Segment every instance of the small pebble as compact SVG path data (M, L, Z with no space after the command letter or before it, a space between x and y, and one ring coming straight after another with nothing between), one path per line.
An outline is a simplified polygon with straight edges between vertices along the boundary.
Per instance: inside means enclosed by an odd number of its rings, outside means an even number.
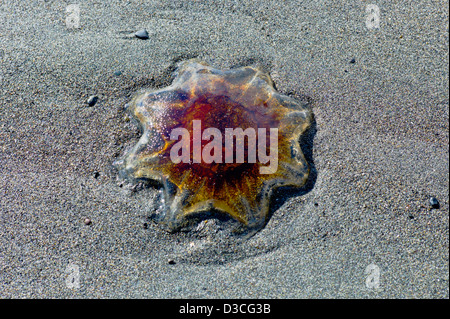
M143 40L149 39L149 36L147 30L143 29L140 30L135 33L135 35L136 37Z
M354 64L356 62L355 58L352 58L350 62L352 64Z
M100 175L100 173L98 172L94 172L94 178L97 179Z
M440 206L439 202L435 197L431 197L429 200L429 202L432 208L439 208Z
M84 221L85 225L89 225L93 222L88 218L86 218Z
M92 107L93 106L95 105L98 100L98 97L96 96L90 96L87 101L87 104Z
M168 259L168 264L173 265L177 263L172 259Z
M114 75L119 76L123 73L120 71L116 71L115 70Z

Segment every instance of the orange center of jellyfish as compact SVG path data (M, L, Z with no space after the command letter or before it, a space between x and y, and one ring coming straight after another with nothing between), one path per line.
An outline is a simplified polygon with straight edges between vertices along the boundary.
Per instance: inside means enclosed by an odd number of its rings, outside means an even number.
M177 141L170 140L171 131L177 127L185 128L189 133L190 140L189 145L189 163L181 162L170 166L170 175L176 184L183 184L187 182L193 186L198 185L204 181L207 187L213 190L216 197L222 189L225 181L233 188L244 176L252 176L257 179L260 174L259 168L261 164L256 155L256 161L250 160L249 153L251 148L258 152L258 143L260 139L265 139L266 155L270 155L268 149L270 145L270 128L277 128L279 121L275 114L264 114L257 110L246 107L226 96L218 96L211 94L205 94L190 100L184 109L172 109L168 114L165 123L178 123L178 125L165 127L163 135L168 144L162 155L167 162L172 161L170 154L171 149ZM199 159L206 145L218 136L207 139L202 138L203 132L209 128L217 129L221 134L221 158L218 162L206 163L202 155L200 163L195 162L195 158ZM243 135L243 147L238 149L237 137L233 135L231 143L226 138L226 130L239 128L243 131L249 128L253 130L256 136ZM243 151L244 163L238 162L238 152ZM264 129L266 134L262 136L258 134L260 129ZM226 156L232 153L232 158ZM196 120L197 126L193 126ZM185 178L188 173L189 179ZM200 121L201 127L197 125ZM215 155L213 150L211 155Z

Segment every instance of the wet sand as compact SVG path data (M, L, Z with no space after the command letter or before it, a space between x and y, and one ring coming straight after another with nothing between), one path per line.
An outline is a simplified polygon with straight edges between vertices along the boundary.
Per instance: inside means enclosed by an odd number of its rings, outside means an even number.
M0 298L440 298L448 298L449 188L448 1L424 1L419 4L376 2L381 12L379 29L367 23L366 0L340 5L325 1L282 2L222 1L213 2L77 1L80 9L79 28L68 28L66 8L72 2L38 1L29 5L9 0L0 5ZM196 56L218 68L255 64L268 71L280 92L310 99L316 122L304 148L313 169L307 191L282 193L275 195L271 218L265 228L249 239L230 236L212 219L192 232L169 234L147 219L148 211L157 204L158 191L152 188L133 192L132 185L122 184L111 164L139 139L139 130L122 109L137 91L169 85L176 62ZM145 27L149 40L134 38L133 33ZM92 108L85 102L93 94L99 98ZM441 207L431 208L429 197L438 198Z

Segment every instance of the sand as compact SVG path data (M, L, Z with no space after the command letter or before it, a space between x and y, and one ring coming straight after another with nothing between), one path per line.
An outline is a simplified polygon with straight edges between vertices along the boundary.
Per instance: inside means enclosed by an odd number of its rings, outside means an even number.
M37 1L30 3L8 0L0 3L0 298L448 298L449 190L448 1L395 2L376 1L380 12L379 29L367 24L366 1L348 1L345 5L327 1L174 1ZM134 192L131 185L121 183L111 164L139 139L139 130L123 111L123 107L137 91L169 85L175 63L195 56L219 68L256 64L270 72L279 92L310 99L316 121L305 149L313 170L307 191L275 195L272 216L266 227L248 240L227 234L216 221L210 220L191 232L169 234L147 219L148 211L158 203L158 191L150 188ZM79 28L68 28L66 6L76 3L80 9ZM133 38L133 32L146 28L149 40ZM437 197L441 207L432 210L428 198ZM99 98L92 108L85 102L93 94Z

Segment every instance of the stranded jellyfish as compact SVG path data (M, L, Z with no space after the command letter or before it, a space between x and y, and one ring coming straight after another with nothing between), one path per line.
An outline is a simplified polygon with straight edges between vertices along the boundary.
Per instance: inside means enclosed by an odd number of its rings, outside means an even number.
M137 121L142 133L139 141L117 164L120 174L134 181L156 182L162 189L161 207L151 218L172 232L191 226L202 219L214 216L227 216L239 222L240 228L255 231L264 226L268 219L270 198L274 189L283 186L302 187L306 182L310 171L299 144L300 138L312 122L312 113L308 105L277 92L268 74L254 67L244 67L226 70L216 69L201 61L191 60L181 63L177 68L172 85L161 89L149 91L135 97L127 106L127 110Z

